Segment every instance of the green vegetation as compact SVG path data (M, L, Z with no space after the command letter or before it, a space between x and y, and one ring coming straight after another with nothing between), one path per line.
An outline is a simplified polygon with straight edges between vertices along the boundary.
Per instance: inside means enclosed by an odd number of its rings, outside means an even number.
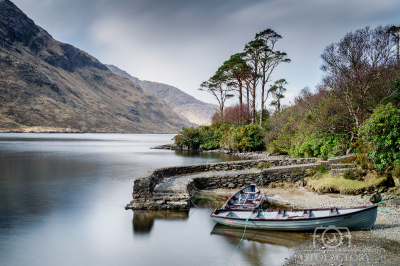
M359 134L367 143L371 148L367 155L374 163L376 168L380 170L385 169L388 165L400 163L400 109L394 107L391 102L386 105L376 108L370 118L366 120L364 124L361 126Z
M268 162L266 163L260 163L257 168L263 170L261 169L265 169L270 168L271 164Z
M339 156L355 152L359 155L350 158L347 163L357 164L357 172L349 171L339 178L326 176L328 172L323 167L311 170L312 184L319 191L333 190L342 191L339 184L343 182L343 191L354 191L378 184L383 180L398 180L400 173L400 62L397 53L399 43L397 27L379 26L374 29L368 27L348 33L338 42L328 45L321 54L324 76L314 93L306 86L289 106L283 105L281 101L285 96L287 82L284 78L274 82L269 78L274 69L282 63L290 62L286 54L275 49L275 44L282 37L270 29L256 34L255 39L246 44L243 52L235 54L220 67L214 76L200 86L214 95L220 104L220 111L214 116L212 125L182 130L175 138L176 144L205 149L225 148L235 151L267 151L277 154L286 154L292 157L318 157L325 160L329 157ZM237 95L239 101L236 106L225 108L225 99L233 96L232 91ZM260 111L256 112L256 88L261 94ZM270 105L275 109L265 110L265 103L269 96L273 100ZM372 172L375 178L369 179L365 177ZM247 98L247 103L242 101Z

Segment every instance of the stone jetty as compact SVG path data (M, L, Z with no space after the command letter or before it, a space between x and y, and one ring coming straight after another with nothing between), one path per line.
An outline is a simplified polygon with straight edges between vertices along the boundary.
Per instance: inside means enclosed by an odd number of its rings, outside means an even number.
M321 162L319 158L273 159L251 160L191 165L185 165L153 169L143 174L134 181L133 194L133 200L124 208L138 210L165 210L188 211L191 205L191 200L200 190L208 190L222 188L238 189L255 181L261 176L263 181L263 185L267 185L272 182L278 183L283 182L295 183L304 180L306 170L321 165L325 167L329 167L331 163L339 162L347 159L355 155L350 155L331 159L331 160ZM268 163L271 167L261 170L257 169L258 165Z

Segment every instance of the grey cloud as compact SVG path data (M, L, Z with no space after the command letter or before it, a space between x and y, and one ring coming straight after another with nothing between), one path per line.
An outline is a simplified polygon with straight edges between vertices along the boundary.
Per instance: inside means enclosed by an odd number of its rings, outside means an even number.
M244 44L254 38L254 34L269 27L283 36L277 48L288 53L293 63L279 66L273 78L285 78L289 81L288 92L295 94L303 87L316 85L320 79L321 73L319 69L321 62L319 56L326 45L340 40L346 32L370 25L373 27L379 24L400 23L400 2L388 0L375 1L369 0L342 0L332 1L310 0L258 0L206 0L202 1L178 0L95 0L15 0L14 2L38 24L47 30L56 38L85 50L105 63L111 63L116 65L141 79L163 82L177 87L197 97L213 101L209 96L197 91L198 85L211 76L224 60L228 59L231 54L242 51Z

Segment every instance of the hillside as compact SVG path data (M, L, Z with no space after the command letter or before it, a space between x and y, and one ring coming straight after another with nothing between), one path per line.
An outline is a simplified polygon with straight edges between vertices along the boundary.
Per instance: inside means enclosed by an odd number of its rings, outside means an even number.
M178 114L186 118L191 122L200 125L210 125L212 117L216 112L217 105L205 103L182 91L175 87L168 85L160 83L148 81L142 81L135 77L133 77L126 72L112 65L106 65L111 71L127 78L136 84L140 85L143 90L150 93L158 98L163 100Z
M150 94L145 92L137 85L127 79L113 73L104 65L91 55L70 45L54 40L50 34L38 26L11 2L7 0L0 0L0 131L37 126L53 128L61 128L84 132L121 132L144 133L177 133L182 127L192 125L189 121L178 115L163 101Z

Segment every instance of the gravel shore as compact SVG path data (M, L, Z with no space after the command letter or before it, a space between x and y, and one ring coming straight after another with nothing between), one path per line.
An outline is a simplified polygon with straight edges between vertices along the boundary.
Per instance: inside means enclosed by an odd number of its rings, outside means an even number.
M322 231L314 236L314 233L303 233L308 239L294 249L295 251L292 257L288 259L285 265L400 265L400 204L399 198L389 192L381 194L384 201L378 205L378 215L375 224L370 230L360 231L350 231L350 238L345 231L335 235L338 242L341 238L343 243L338 246L328 243L333 240L331 237L322 239ZM355 195L327 194L319 195L300 187L293 188L263 188L263 193L271 200L281 204L285 204L295 208L316 208L369 206L373 204L369 201L370 195ZM225 194L229 191L217 190L217 194Z

